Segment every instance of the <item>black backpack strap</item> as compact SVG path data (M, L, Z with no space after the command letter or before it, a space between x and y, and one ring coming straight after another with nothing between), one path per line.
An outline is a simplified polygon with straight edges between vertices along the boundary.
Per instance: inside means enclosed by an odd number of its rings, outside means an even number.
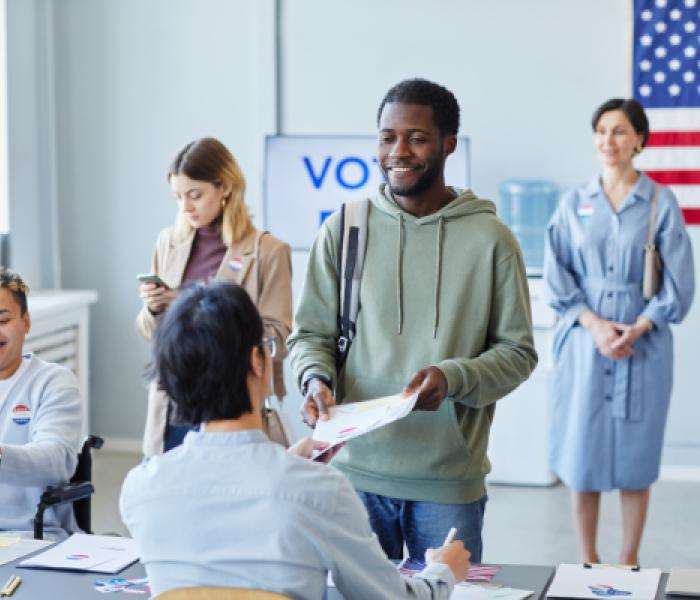
M365 199L342 205L341 211L341 231L338 257L339 305L338 322L340 333L337 343L336 362L339 371L346 359L353 339L356 333L356 322L359 309L359 293L366 246L369 200Z

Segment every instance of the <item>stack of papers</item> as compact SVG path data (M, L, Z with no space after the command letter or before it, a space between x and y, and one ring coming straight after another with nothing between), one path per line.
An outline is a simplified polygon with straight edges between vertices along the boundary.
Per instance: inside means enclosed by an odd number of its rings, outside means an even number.
M644 569L634 570L629 567L609 565L596 565L588 567L578 564L562 564L557 568L557 572L547 593L547 598L570 598L583 599L618 598L622 600L655 600L661 574L659 569Z
M670 574L666 587L666 595L700 596L700 569L688 569L672 568Z
M48 550L24 561L17 566L22 567L82 571L113 574L118 572L139 559L134 539L120 537L82 534L73 534L70 538L54 546Z
M401 394L365 401L340 405L332 408L329 420L319 420L316 424L313 435L314 440L328 442L330 448L346 441L365 434L406 416L413 410L418 396L418 391L410 396Z

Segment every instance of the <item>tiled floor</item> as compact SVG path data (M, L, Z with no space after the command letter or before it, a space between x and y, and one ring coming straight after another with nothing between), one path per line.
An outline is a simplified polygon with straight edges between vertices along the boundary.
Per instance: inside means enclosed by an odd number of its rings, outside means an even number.
M501 486L490 486L484 533L484 561L500 563L553 565L577 560L577 549L570 516L568 491L564 487L536 488ZM661 481L653 487L648 523L642 545L641 560L643 566L653 566L667 570L673 566L700 567L700 483ZM140 455L115 453L104 450L95 453L94 474L96 493L93 504L93 528L98 533L127 533L118 516L117 501L121 483L128 469L140 461ZM599 552L603 561L616 562L620 544L621 530L618 498L617 494L608 494L604 496L601 514Z

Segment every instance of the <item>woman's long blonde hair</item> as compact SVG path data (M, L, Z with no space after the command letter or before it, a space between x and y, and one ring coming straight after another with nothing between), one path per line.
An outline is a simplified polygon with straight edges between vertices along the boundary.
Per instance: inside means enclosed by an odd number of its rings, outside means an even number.
M173 175L184 175L193 180L209 182L217 186L231 185L231 193L226 197L222 215L221 237L225 245L230 246L244 237L254 227L244 201L245 179L236 161L228 149L216 138L201 138L186 145L174 158L168 170L168 182ZM175 228L176 236L182 239L191 233L192 227L180 212L177 217Z

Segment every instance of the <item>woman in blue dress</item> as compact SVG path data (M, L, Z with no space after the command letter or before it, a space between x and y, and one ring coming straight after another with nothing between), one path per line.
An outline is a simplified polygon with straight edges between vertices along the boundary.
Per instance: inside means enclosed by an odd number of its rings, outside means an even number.
M638 552L647 511L650 485L657 479L672 382L673 347L670 323L680 323L689 309L694 291L692 250L681 213L673 193L634 169L633 157L644 149L650 129L642 106L635 100L611 99L600 106L592 116L593 142L602 168L599 176L564 195L547 228L544 273L549 303L559 315L554 339L550 444L550 467L572 491L572 502L583 561L600 562L595 545L601 491L620 489L623 531L623 544L619 560L624 564L638 564ZM655 243L663 263L661 284L657 293L647 302L642 295L643 255L647 240L652 198L657 193Z

